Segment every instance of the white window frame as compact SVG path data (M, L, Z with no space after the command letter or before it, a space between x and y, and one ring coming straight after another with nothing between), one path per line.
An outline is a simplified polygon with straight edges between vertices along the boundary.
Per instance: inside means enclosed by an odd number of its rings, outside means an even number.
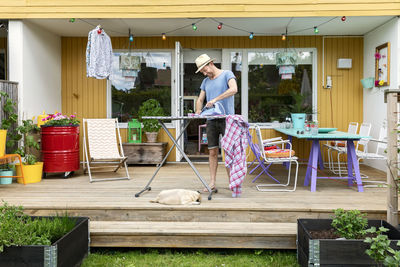
M284 51L285 48L259 48L255 49L222 49L222 69L231 70L230 53L233 52L238 52L242 53L242 60L241 93L241 108L243 117L248 121L248 52L262 52L266 53L271 52L277 52ZM313 104L312 108L314 112L313 113L313 121L318 119L317 113L318 102L318 83L317 85L318 71L317 60L318 56L317 52L317 48L293 48L297 51L301 51L312 52L312 98ZM276 123L270 122L266 123L257 123L262 128L273 128L277 127ZM249 123L250 127L254 127L255 123Z
M171 110L171 114L173 117L176 113L176 110L175 101L172 100L175 99L175 89L174 91L175 83L175 79L174 81L175 73L175 68L173 67L175 63L175 57L174 50L172 49L134 49L136 50L131 49L130 52L146 52L144 53L151 52L170 52L171 54ZM106 110L107 118L111 118L112 108L112 99L111 82L108 78L107 82L106 103L107 101L106 107L107 105ZM130 51L126 49L116 49L118 50L113 50L113 54L116 53L127 53ZM121 122L118 124L120 129L121 128L128 128L128 123L126 122ZM175 126L171 122L169 123L165 123L166 127L169 128L175 128Z

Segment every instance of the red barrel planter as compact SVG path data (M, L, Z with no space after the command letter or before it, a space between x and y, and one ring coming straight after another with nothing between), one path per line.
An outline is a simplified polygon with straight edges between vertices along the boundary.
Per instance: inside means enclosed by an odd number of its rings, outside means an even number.
M43 170L44 173L64 172L72 172L80 169L79 146L79 126L41 126L41 145L42 159L44 163Z

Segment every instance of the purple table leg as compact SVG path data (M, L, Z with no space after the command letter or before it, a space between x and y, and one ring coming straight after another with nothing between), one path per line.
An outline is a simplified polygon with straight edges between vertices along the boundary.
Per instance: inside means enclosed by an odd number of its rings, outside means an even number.
M319 160L318 158L320 169L321 170L323 170L324 169L322 157L321 150L319 146L318 147L318 154Z
M286 169L289 169L289 162L284 162L283 165ZM292 144L292 136L289 135L288 138L291 144ZM290 149L290 145L288 144L286 144L286 149Z
M312 145L312 159L311 182L311 192L315 192L316 190L317 175L318 161L319 142L319 140L315 139L314 138Z
M348 181L348 186L352 186L353 184L353 179L354 179L353 175L353 171L352 156L352 151L347 146L347 159Z
M354 169L356 181L357 182L358 192L364 192L363 187L360 172L359 166L356 155L355 150L355 148L353 140L348 140L347 143L348 159L349 157L351 158L352 166ZM351 170L352 173L352 170L349 165L348 168L349 169Z
M312 167L313 153L312 148L311 148L309 156L309 160L307 165L307 169L304 183L304 186L308 186L309 184L309 183Z

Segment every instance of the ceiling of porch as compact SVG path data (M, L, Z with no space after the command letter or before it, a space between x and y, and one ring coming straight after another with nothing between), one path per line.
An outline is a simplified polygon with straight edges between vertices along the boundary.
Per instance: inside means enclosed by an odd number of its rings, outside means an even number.
M109 36L128 36L129 28L134 36L160 36L163 32L170 36L248 36L250 32L254 32L255 36L260 35L274 36L284 34L287 27L289 35L314 35L314 26L318 26L319 31L319 35L364 35L379 26L391 20L394 16L374 16L372 17L349 17L343 22L340 17L300 17L292 18L288 17L272 18L191 18L169 19L76 19L73 23L66 19L29 19L27 20L55 34L62 36L87 36L89 31L93 29L96 25L101 24ZM195 22L198 30L194 31L191 26ZM218 31L217 27L219 23L223 23L222 29Z

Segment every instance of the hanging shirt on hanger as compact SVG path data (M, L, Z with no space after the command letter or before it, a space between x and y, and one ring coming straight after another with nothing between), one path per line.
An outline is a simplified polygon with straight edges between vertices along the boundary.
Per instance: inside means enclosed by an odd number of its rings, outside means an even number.
M99 79L104 79L109 77L111 73L112 59L112 48L111 39L99 25L93 30L89 32L86 53L87 77L93 77Z

